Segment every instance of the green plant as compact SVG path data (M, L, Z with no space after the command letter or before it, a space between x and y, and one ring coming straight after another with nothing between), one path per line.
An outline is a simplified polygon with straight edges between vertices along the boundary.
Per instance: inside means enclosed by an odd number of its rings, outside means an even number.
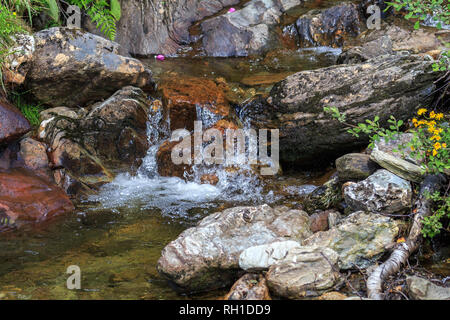
M404 17L408 20L413 19L417 19L414 25L414 29L419 29L421 22L430 18L434 20L438 29L442 29L443 24L450 25L450 2L443 0L393 0L393 2L386 2L387 6L386 11L393 7L396 11L405 10L408 12ZM450 43L445 43L447 50L443 50L440 60L432 65L435 71L445 71L450 70L450 54L448 50Z
M422 108L417 111L417 118L413 118L411 122L414 127L407 131L413 134L411 140L394 151L400 153L404 157L418 160L421 165L423 172L429 174L440 174L445 172L450 169L450 127L447 122L443 113L438 113ZM388 121L389 129L385 128L380 125L378 116L371 120L355 125L347 123L345 114L341 113L336 107L325 107L324 112L330 114L336 119L347 126L347 132L359 138L361 133L368 135L370 140L369 148L373 148L375 142L383 138L387 141L397 138L404 121L396 120L392 115ZM424 219L422 234L426 237L433 237L440 232L442 225L442 219L446 217L450 217L450 198L447 191L443 196L438 192L430 197L436 205L436 210L434 214Z
M120 20L121 16L121 8L119 0L113 0L109 1L103 0L70 0L66 1L70 4L75 5L85 10L87 14L96 25L106 36L112 40L114 40L116 36L116 23Z
M32 103L29 102L22 98L22 96L26 93L22 93L12 92L10 95L10 100L14 102L14 103L21 112L30 123L31 125L35 126L39 126L40 124L40 112L44 110L45 108L38 104Z

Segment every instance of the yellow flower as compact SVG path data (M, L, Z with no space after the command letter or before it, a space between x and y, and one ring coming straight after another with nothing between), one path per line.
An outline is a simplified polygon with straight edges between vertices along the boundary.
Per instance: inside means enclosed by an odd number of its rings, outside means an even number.
M13 15L16 16L16 12L13 12Z
M435 135L431 137L430 140L434 140L438 141L441 140L441 137L437 135Z
M441 128L434 130L433 134L434 133L436 135L438 135L443 132L443 129Z
M440 120L443 119L443 113L439 113L437 114L436 114L435 118L436 120Z
M433 111L432 111L429 116L430 116L431 119L434 119L436 117L436 113Z
M434 150L439 150L441 148L441 144L438 142L436 142L433 147L436 149Z
M414 146L412 146L410 147L412 151L416 151L415 150Z
M436 156L438 152L434 149L432 153L433 156Z
M417 114L420 116L427 112L427 109L423 108L422 108L418 110Z
M446 148L447 147L446 143L443 143L442 146L442 148Z

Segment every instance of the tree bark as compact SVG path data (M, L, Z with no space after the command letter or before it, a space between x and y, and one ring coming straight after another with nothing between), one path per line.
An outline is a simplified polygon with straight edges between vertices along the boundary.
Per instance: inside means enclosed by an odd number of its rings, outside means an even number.
M383 283L388 277L399 271L402 265L406 263L409 257L419 246L422 236L421 232L423 224L423 218L431 214L433 201L427 198L427 193L432 194L440 189L445 179L443 176L428 175L421 184L419 196L415 203L416 213L413 220L412 226L409 233L408 238L405 242L399 244L394 250L388 260L379 266L372 272L367 281L367 290L369 299L380 300L384 300L383 288L382 290Z

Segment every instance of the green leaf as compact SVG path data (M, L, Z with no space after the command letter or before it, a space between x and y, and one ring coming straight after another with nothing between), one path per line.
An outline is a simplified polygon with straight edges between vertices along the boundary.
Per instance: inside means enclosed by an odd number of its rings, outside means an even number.
M420 28L420 20L416 21L415 26L414 24L414 29L417 30Z
M48 8L48 13L52 19L56 22L59 22L59 8L56 0L46 0L46 1Z
M111 0L111 12L112 16L117 20L115 21L119 21L121 17L121 6L119 0Z

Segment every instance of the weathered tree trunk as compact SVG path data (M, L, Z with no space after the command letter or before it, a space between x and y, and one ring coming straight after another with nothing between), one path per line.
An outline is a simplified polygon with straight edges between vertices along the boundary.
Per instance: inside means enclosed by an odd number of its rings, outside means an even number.
M384 296L382 288L383 282L391 275L399 271L402 265L406 263L409 257L419 246L421 238L421 232L423 224L423 218L431 214L432 208L432 201L426 197L427 194L431 194L440 189L442 185L444 178L440 176L431 175L426 177L421 185L419 196L415 204L416 212L414 217L412 226L409 233L408 239L404 242L399 244L388 259L374 270L367 280L368 299L383 300Z

